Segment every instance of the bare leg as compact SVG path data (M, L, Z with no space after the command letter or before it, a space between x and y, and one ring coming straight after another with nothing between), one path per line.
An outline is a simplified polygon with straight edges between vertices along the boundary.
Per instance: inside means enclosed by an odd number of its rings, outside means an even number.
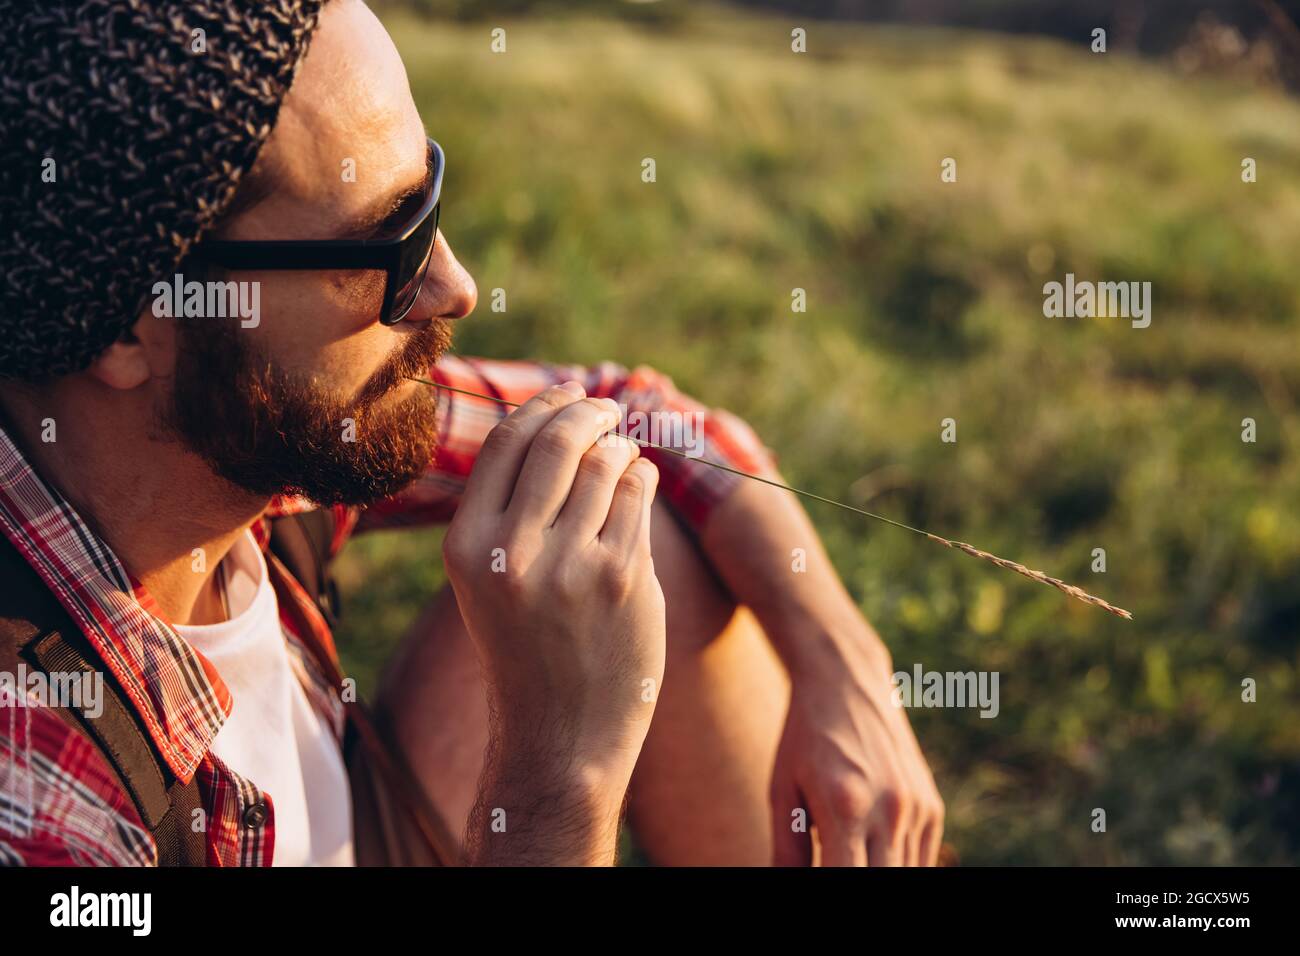
M664 865L762 865L771 861L768 785L789 695L788 679L752 615L734 606L691 543L664 508L657 505L652 526L652 548L667 607L667 663L654 720L629 789L629 817L642 847L653 862ZM449 588L429 606L389 663L381 683L380 698L415 771L455 832L462 831L475 797L487 734L487 706L476 656Z

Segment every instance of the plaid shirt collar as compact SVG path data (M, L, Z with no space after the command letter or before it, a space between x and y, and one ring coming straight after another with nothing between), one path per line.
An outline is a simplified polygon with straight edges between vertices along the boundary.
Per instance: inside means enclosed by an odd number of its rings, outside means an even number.
M134 705L165 761L179 780L188 784L232 707L231 694L211 663L186 643L157 613L157 606L141 584L130 576L109 548L99 540L60 493L36 473L6 431L0 427L0 529L76 622Z

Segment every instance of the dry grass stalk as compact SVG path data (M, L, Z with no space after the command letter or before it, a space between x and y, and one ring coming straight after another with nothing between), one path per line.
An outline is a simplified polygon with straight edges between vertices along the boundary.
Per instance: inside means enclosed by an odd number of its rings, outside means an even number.
M1096 606L1125 619L1132 620L1131 613L1062 580L984 551L964 542L953 541L884 516L778 482L702 458L692 458L691 460L806 497L839 507L923 536L943 545L1017 573L1036 582L1050 585L1065 594L1082 602ZM509 407L518 407L518 403L420 378L411 378L422 384L487 400ZM680 451L637 438L629 438L641 446L652 448L685 458L689 457Z
M1049 585L1078 600L1101 608L1124 619L1132 620L1131 613L1064 581L1020 564L979 549L965 542L954 541L926 532L926 536L930 539L951 548L1017 573L1032 580Z

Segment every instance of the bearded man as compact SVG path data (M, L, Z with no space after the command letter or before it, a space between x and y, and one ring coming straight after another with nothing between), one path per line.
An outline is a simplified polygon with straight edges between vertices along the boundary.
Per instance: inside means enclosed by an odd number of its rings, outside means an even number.
M402 62L382 25L360 0L0 0L0 415L0 668L102 674L108 693L102 713L11 693L0 708L0 863L274 865L432 862L392 833L419 833L441 863L611 864L624 807L648 858L662 864L806 864L816 843L824 864L931 864L941 846L942 802L903 712L890 704L890 656L839 581L804 512L783 492L609 435L621 413L704 415L703 454L740 470L776 475L768 454L745 424L683 396L656 371L476 360L447 354L453 324L474 310L477 290L438 225L456 207L454 167L414 107ZM361 709L334 653L328 562L356 531L450 520L442 555L452 588L436 596L389 664L372 711ZM153 308L152 288L183 281L256 284L257 317ZM521 404L515 412L455 388ZM792 548L806 552L806 570L791 572Z

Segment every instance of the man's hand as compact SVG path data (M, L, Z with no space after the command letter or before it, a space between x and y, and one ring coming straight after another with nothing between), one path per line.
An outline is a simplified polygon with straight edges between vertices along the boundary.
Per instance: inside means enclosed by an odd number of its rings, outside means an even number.
M941 846L944 806L903 710L893 706L888 668L870 654L814 678L807 672L793 682L791 705L777 758L772 785L774 856L776 865L808 865L812 858L811 835L792 826L797 810L804 809L817 830L822 866L859 866L934 865ZM857 640L866 644L865 632Z
M443 546L448 575L483 668L492 716L488 754L467 840L471 862L558 863L612 863L623 796L652 717L655 694L664 674L665 604L651 561L649 527L658 472L633 443L614 436L596 442L619 418L617 403L587 398L575 382L539 393L501 422L487 438Z
M791 704L777 758L772 787L774 851L777 865L807 865L812 859L811 827L815 826L823 865L934 865L941 845L945 808L903 709L893 706L890 655L841 584L809 520L793 496L764 485L747 484L734 491L710 518L701 540L706 555L740 603L750 606L788 668L792 683ZM793 571L792 556L795 548L803 550L804 571Z

